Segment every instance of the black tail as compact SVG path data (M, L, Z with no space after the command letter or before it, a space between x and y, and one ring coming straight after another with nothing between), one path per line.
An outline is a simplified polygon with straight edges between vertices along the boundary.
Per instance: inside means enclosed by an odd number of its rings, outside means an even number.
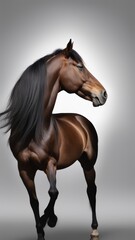
M14 144L19 143L20 148L24 148L33 137L37 142L42 135L43 115L44 92L45 88L46 66L45 62L47 58L43 57L27 68L22 75L15 85L12 91L7 109L4 112L0 113L0 118L2 117L4 123L1 128L3 127L7 127L6 133L11 130L10 140Z

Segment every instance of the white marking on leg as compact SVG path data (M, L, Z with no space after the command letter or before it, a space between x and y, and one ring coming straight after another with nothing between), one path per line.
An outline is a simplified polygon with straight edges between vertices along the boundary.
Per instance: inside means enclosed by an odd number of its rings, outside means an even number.
M93 229L91 235L91 237L99 237L99 233L97 229Z

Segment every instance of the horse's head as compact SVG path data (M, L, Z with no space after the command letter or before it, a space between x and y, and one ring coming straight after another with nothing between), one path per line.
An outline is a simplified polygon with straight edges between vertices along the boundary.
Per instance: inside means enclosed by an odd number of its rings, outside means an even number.
M63 51L63 61L62 66L59 73L59 77L60 81L61 89L66 91L70 93L75 93L81 97L85 99L89 100L93 102L93 106L97 106L102 105L106 102L107 96L106 90L105 89L101 84L87 69L84 65L82 58L79 55L76 51L72 49L73 45L73 44L70 40L66 47Z

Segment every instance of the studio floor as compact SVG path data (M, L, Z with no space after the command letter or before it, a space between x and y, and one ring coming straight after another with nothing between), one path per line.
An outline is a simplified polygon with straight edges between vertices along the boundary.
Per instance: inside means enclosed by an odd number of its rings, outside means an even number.
M24 221L18 220L16 218L16 222L15 220L11 221L12 220L3 221L0 225L0 238L4 240L27 240L36 240L36 233L31 220ZM84 226L73 226L67 225L69 226L63 226L63 224L58 223L57 227L53 229L51 229L48 227L46 227L46 240L54 240L52 239L59 240L72 240L76 239L77 240L90 240L90 236L88 227ZM111 224L106 224L106 226L104 225L100 227L100 236L99 240L121 240L134 239L135 234L135 230L134 226L130 225L131 226L121 226L117 225L115 226L111 226ZM98 239L93 239L96 240Z

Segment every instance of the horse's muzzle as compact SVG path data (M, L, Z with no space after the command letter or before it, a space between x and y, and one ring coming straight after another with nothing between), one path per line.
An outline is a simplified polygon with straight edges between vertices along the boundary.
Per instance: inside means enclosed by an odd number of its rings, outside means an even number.
M93 94L92 93L92 98L93 106L95 107L105 104L105 103L107 99L107 94L106 90L103 90L102 93L101 91L99 95Z

